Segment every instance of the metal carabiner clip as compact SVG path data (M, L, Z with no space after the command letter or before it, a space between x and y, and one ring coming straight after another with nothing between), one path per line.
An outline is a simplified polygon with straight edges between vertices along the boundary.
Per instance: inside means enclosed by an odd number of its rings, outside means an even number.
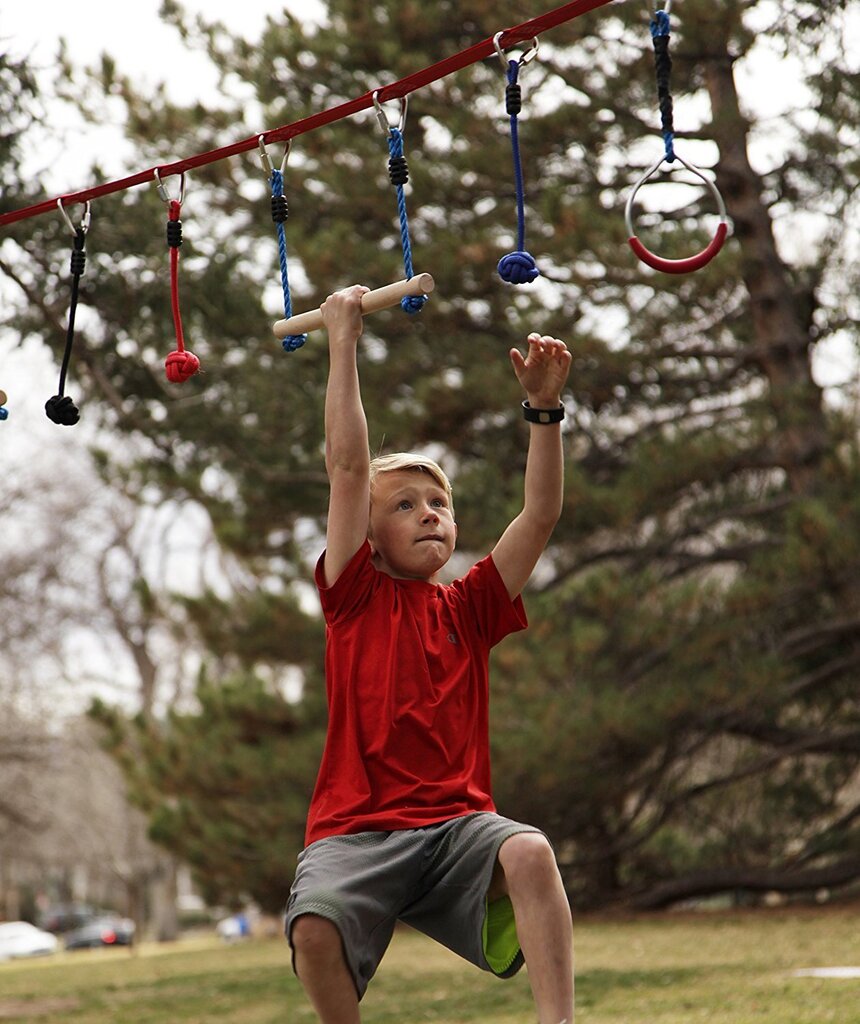
M274 169L268 154L265 142L265 137L262 133L258 138L258 143L262 167L267 179L271 179ZM292 143L292 139L288 139L286 143L284 155L279 168L281 175L283 176L289 157Z
M169 204L171 200L161 179L158 168L154 168L154 177L157 184L157 190L160 197L165 203ZM185 193L185 173L183 170L180 177L180 192L178 200L180 207L184 201Z
M537 56L539 45L539 41L538 37L533 37L531 41L529 49L524 52L518 61L519 66L522 67L529 63ZM500 45L500 40L506 29L496 33L493 38L494 48L506 73L508 70L509 59L505 54Z
M57 206L73 236L77 237L79 229L85 236L89 229L91 221L91 205L89 200L85 201L85 206L80 228L76 228L63 205L63 199L61 197L57 199Z
M377 119L383 132L387 137L395 126L391 125L387 116L378 98L379 90L375 90L372 95L373 102L376 112ZM408 105L408 95L405 95L400 98L400 112L399 121L396 127L402 135L404 131Z

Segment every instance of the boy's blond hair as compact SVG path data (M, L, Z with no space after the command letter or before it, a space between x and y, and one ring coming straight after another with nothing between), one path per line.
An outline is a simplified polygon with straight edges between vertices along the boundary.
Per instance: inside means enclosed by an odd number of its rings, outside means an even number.
M372 502L375 479L381 474L398 471L411 471L428 473L446 493L450 509L453 515L453 494L451 484L447 476L437 462L426 456L413 453L401 452L372 458L370 465L370 476L371 498Z

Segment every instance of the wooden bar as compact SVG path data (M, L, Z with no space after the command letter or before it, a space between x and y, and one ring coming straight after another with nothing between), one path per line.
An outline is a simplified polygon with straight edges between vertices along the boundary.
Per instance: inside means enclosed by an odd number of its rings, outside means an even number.
M418 296L432 292L436 286L432 275L424 273L415 275L411 278L390 284L368 292L362 296L361 307L362 316L399 304L402 298L409 296ZM277 321L273 326L273 333L280 340L292 335L298 335L322 328L324 324L321 312L319 308Z

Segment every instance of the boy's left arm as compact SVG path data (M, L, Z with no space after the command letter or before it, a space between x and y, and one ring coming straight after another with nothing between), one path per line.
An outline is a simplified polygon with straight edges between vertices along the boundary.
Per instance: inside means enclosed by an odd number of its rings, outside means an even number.
M492 558L512 600L519 594L530 576L551 535L561 513L563 496L563 455L560 422L554 423L530 423L530 436L524 484L524 504L522 512L513 520L493 549ZM510 355L515 372L526 392L531 409L553 410L559 407L561 391L567 379L572 356L562 341L534 333L528 337L528 353L525 359L517 349L512 349Z

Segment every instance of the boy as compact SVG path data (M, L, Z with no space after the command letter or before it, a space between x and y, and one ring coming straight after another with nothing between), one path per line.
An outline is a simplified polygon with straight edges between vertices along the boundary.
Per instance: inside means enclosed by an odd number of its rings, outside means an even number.
M326 465L331 487L326 546L315 573L327 626L326 673L329 709L328 736L308 818L306 840L287 907L286 932L293 950L293 966L323 1024L359 1024L359 1001L401 919L499 977L511 977L526 961L540 1024L573 1023L572 919L551 846L538 829L503 818L494 811L489 780L487 663L490 648L506 635L527 625L520 595L561 512L563 469L560 396L572 359L562 341L530 334L527 359L512 349L513 368L528 397L523 413L531 422L524 506L488 556L450 586L439 585L437 576L452 554L457 536L450 483L432 459L403 454L370 461L367 426L360 395L356 355L362 324L360 301L365 288L356 286L331 295L321 308L329 335L330 367L325 406Z

